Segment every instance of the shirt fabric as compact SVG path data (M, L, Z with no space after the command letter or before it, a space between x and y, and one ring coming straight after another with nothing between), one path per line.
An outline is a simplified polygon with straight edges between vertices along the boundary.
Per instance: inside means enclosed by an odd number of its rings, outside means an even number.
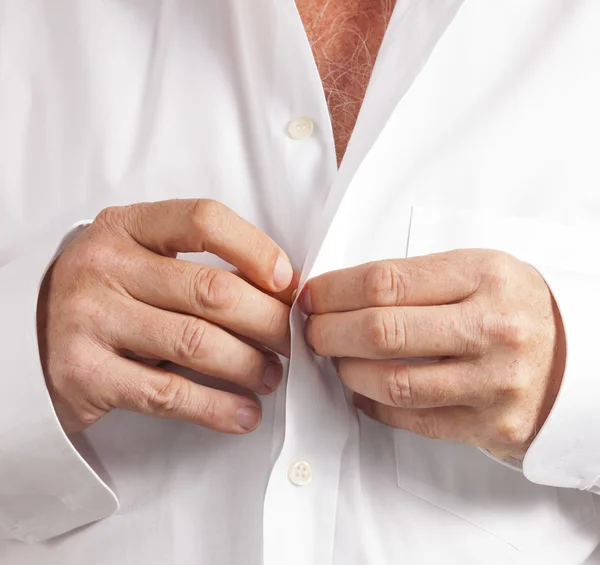
M593 493L600 483L600 385L596 355L596 320L600 318L600 156L600 2L589 0L398 0L381 48L353 136L338 171L326 98L294 0L0 0L0 493L0 564L13 565L243 564L248 565L551 564L576 565L600 563L599 500ZM69 227L109 206L144 201L197 197L218 199L269 234L288 254L303 280L327 271L378 259L414 256L469 246L507 250L537 268L553 291L565 322L568 348L566 373L556 404L521 465L496 461L474 447L433 440L383 426L358 414L328 359L314 356L303 341L303 314L292 308L292 355L278 392L262 399L263 420L256 432L231 437L188 424L115 410L80 435L67 439L53 412L38 357L35 322L38 285ZM221 264L215 257L190 254L185 259ZM201 383L209 378L178 367L178 372ZM288 125L297 118L307 118L299 136Z

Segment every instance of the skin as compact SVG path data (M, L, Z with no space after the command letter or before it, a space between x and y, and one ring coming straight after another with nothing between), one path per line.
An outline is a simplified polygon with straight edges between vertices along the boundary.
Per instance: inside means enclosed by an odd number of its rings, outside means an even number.
M331 118L338 165L341 163L357 119L379 49L395 4L395 0L296 0L296 4L304 25L322 81Z
M179 419L229 433L245 433L259 426L261 410L255 394L270 394L280 383L283 369L276 354L289 355L289 299L297 278L285 254L269 237L218 202L208 200L175 200L104 209L87 229L70 243L46 276L39 299L38 322L40 353L49 392L61 424L67 433L79 432L116 407L162 417ZM239 395L202 386L164 368L151 360L166 360L246 387L249 395ZM238 268L241 275L175 258L178 252L211 252Z
M57 414L67 434L83 430L115 407L188 421L225 432L244 433L257 427L261 409L253 393L268 394L277 387L282 375L278 359L263 348L289 355L289 302L298 280L280 248L266 236L217 202L200 200L143 204L103 210L92 225L68 246L43 281L39 302L38 331L41 357L48 388ZM297 0L323 81L332 119L337 156L340 163L352 131L393 4L392 0ZM245 386L250 395L242 396L203 387L164 369L158 361L165 360ZM239 270L234 274L175 259L177 252L205 250L217 254ZM276 259L282 256L286 266L277 281L273 278Z
M336 357L340 377L355 393L355 405L367 415L387 425L408 430L429 437L465 442L487 448L500 457L523 455L547 417L560 387L565 361L565 337L557 307L545 282L532 268L507 255L495 251L463 250L428 257L375 263L327 274L310 281L299 298L300 305L309 316L305 336L317 354ZM342 159L351 136L395 0L296 0L322 80L332 122L338 165ZM425 356L424 362L412 363L406 359Z
M289 304L298 279L281 249L264 234L215 201L170 201L107 209L69 245L50 270L41 288L38 311L40 354L50 394L61 423L68 433L82 430L116 407L186 421L231 433L247 433L260 423L260 407L255 394L269 394L281 380L281 366L273 352L289 355ZM365 414L387 425L433 437L470 443L488 449L500 457L523 455L544 422L558 393L565 365L565 337L557 307L545 282L532 268L503 253L487 250L460 250L426 257L379 262L327 274L309 281L298 301L309 317L305 336L317 354L336 358L340 377L355 393L355 403ZM296 0L321 75L332 121L338 164L345 153L394 4L394 0ZM162 368L158 360L167 360L244 386L249 395L237 395L200 386ZM176 259L177 252L210 251L238 268L235 274ZM414 357L426 358L419 363L406 362ZM275 276L277 259L283 260Z
M340 379L355 393L355 405L368 416L389 426L403 429L428 437L467 443L487 449L499 457L522 457L549 414L559 389L565 365L565 337L558 309L544 280L532 267L507 254L489 250L458 250L428 256L377 262L325 274L309 281L299 297L300 308L307 314L306 339L318 355L336 357Z

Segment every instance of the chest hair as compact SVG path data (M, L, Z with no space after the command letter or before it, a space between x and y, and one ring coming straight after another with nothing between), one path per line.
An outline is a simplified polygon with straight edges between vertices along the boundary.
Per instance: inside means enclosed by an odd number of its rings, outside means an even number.
M357 118L381 43L395 4L395 0L295 0L310 42L322 82L332 122L338 165L343 157Z

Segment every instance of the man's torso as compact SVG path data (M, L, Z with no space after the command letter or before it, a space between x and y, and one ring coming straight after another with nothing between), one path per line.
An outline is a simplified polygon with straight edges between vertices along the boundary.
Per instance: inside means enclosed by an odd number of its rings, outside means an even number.
M5 23L0 38L0 237L9 248L67 211L73 221L92 216L107 205L172 198L205 197L221 200L271 235L306 275L379 258L427 253L455 247L494 247L569 269L586 250L580 246L565 254L551 244L557 223L575 229L592 224L600 205L600 171L584 153L597 142L600 91L588 75L599 72L592 56L600 47L594 24L600 12L593 0L566 9L564 2L461 2L399 1L389 27L395 35L381 52L353 139L338 172L334 131L339 155L358 111L369 68L328 84L327 61L317 61L330 106L326 105L309 42L319 45L319 20L307 37L293 2L175 1L22 3L0 0L0 15ZM224 436L186 424L153 420L136 414L115 412L90 429L80 450L118 494L122 506L117 515L39 546L0 541L1 563L120 565L133 562L315 565L423 563L473 564L505 562L583 564L599 540L595 501L591 494L538 486L472 448L424 440L356 417L330 365L315 360L302 344L299 313L292 315L295 344L287 384L265 401L261 428L247 437ZM287 472L296 459L310 462L314 477L306 487L291 484ZM314 134L303 141L288 137L288 122L304 115L314 122ZM344 118L335 118L340 98L351 94L357 100ZM363 54L377 52L376 40Z

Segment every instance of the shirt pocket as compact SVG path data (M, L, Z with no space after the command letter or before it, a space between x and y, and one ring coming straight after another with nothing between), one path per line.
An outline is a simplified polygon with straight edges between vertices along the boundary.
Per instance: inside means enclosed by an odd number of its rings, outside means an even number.
M527 480L522 473L502 465L472 446L428 439L400 430L394 430L398 486L413 495L505 541L517 549L529 548L556 534L570 531L594 518L597 513L595 495L588 492L537 485ZM584 260L591 241L583 234L563 225L543 220L509 217L470 211L413 207L407 251L407 256L417 256L463 248L486 248L506 251L535 266L543 265L568 269L577 268L590 262Z

